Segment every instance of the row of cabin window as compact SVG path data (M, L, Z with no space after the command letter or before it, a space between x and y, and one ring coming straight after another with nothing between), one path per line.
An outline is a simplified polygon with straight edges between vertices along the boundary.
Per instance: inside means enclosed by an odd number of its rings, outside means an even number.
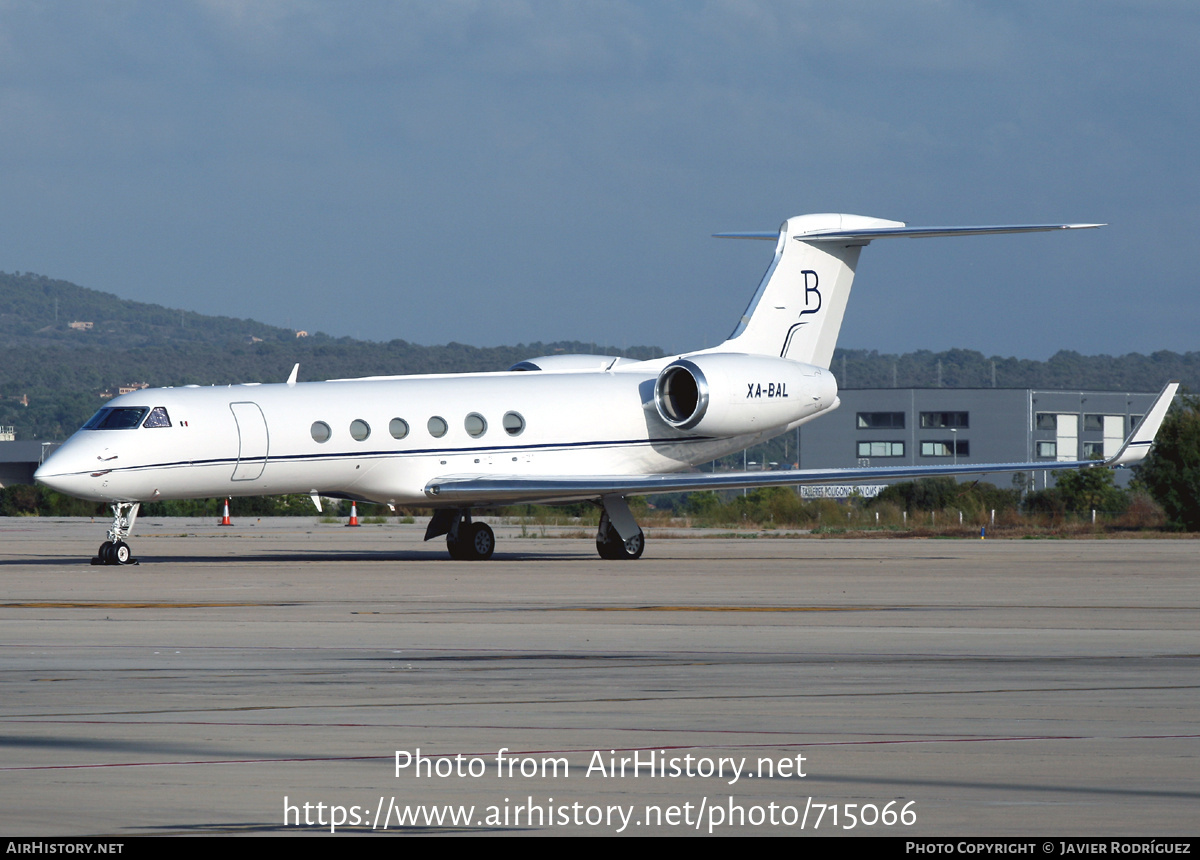
M464 429L471 438L480 438L487 432L488 422L481 414L472 412L464 418ZM511 436L519 436L524 430L526 425L523 416L519 413L511 411L504 414L501 424L506 433ZM357 441L365 441L371 434L371 427L364 419L354 419L349 426L350 436ZM450 430L446 420L440 416L431 416L427 422L427 431L433 438L441 438ZM389 431L392 437L398 440L406 438L410 432L410 426L406 420L398 417L389 421ZM322 421L315 421L310 428L312 438L319 443L324 443L332 437L332 431L329 425Z

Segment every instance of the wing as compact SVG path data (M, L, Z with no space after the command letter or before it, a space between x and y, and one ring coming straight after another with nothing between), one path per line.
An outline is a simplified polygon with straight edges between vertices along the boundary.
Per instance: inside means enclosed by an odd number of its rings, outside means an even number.
M1041 470L1126 466L1138 462L1147 454L1179 386L1179 382L1171 382L1162 391L1138 426L1126 439L1118 452L1107 460L943 465L836 469L808 469L772 472L682 473L600 476L453 475L436 478L425 486L426 497L445 505L482 506L517 503L576 501L614 495L623 496L724 489L736 489L818 483L843 483L938 476Z

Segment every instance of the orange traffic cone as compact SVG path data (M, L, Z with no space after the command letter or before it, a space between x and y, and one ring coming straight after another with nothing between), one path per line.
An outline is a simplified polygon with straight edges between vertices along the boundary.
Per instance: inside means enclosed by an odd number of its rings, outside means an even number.
M227 498L224 503L224 511L222 519L218 526L233 526L232 522L230 521L229 504L229 499Z
M345 525L348 527L356 527L360 526L357 515L356 502L352 501L352 507L349 522Z

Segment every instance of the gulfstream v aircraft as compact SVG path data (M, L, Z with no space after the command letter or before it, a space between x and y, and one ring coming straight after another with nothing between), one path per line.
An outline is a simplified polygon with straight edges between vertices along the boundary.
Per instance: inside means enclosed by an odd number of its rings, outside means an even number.
M299 384L295 367L286 383L139 390L112 400L40 466L35 479L68 495L111 503L114 520L95 563L120 564L133 562L128 540L141 502L171 499L301 493L322 496L434 508L425 539L446 535L449 554L456 559L487 559L496 545L492 529L472 517L472 510L509 503L593 500L603 509L595 543L604 559L637 559L644 549L643 534L625 502L628 495L683 491L1024 470L1045 467L1037 463L703 474L691 468L788 431L839 406L838 389L829 368L861 249L875 239L1028 232L1103 226L1091 224L910 228L905 223L844 214L815 214L788 219L777 232L718 234L725 237L775 240L774 259L729 339L715 347L649 361L589 355L560 355L528 359L501 373L374 377ZM1055 463L1055 469L1125 465L1145 456L1177 386L1171 384L1118 452L1107 461Z

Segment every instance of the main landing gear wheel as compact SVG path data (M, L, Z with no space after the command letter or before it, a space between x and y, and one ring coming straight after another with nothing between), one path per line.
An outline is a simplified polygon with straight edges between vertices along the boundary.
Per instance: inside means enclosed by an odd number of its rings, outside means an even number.
M598 553L603 560L636 560L642 556L645 546L644 534L640 529L635 537L623 542L611 525L607 531L606 538L597 537L596 545Z
M495 538L493 530L485 523L478 522L474 523L462 523L459 532L458 541L447 536L447 548L452 558L456 560L486 560L492 557L495 547Z

